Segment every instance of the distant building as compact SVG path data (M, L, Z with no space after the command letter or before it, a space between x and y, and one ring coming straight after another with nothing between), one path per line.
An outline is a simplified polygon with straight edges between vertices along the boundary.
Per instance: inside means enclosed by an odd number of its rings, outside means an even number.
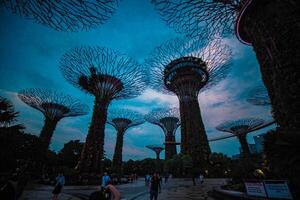
M266 133L264 133L253 137L254 139L255 144L254 142L254 144L250 144L249 142L249 145L250 153L253 154L259 154L263 152L263 148L264 136ZM239 159L241 157L241 153L242 149L240 147L239 150L240 154L238 154L232 155L232 159Z
M257 153L261 153L263 152L263 148L264 136L266 133L262 134L252 137L254 138L254 139L256 151Z

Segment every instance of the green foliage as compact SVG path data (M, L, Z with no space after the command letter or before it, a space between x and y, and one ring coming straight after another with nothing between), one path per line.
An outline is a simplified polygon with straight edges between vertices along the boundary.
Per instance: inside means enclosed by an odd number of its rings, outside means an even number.
M176 177L181 177L190 176L192 171L192 159L189 155L179 154L174 156L173 157L173 158L166 161L165 160L165 165L164 167L166 172L170 173L171 174Z
M0 157L1 161L0 168L2 172L12 172L18 167L18 163L23 162L27 162L32 164L30 165L35 165L41 162L45 159L45 155L43 150L43 146L38 137L30 134L23 133L18 130L13 130L2 130L0 136Z
M136 173L139 175L144 175L155 172L156 170L156 159L146 158L146 159L138 161L129 160L126 162L124 162L124 166L123 170L124 174L129 174Z
M228 157L225 155L221 153L212 153L209 158L209 163L210 165L207 170L208 172L207 176L217 178L225 177L229 177L231 176L232 168L232 160Z
M64 144L64 146L58 154L59 159L61 164L70 168L75 168L79 160L81 151L83 147L83 143L78 140L72 140Z

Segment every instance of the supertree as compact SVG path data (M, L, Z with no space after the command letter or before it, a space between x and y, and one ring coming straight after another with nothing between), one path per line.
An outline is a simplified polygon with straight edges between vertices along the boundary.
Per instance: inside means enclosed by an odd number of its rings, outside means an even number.
M263 106L267 105L271 105L270 99L267 92L266 88L263 86L258 86L249 91L247 101L252 104L255 105L259 105Z
M177 129L180 125L180 119L179 112L178 108L159 108L153 110L145 116L145 119L149 122L160 127L163 131L165 135L165 158L166 160L171 158L175 155L177 154L176 147L177 142L176 144L175 134Z
M145 147L155 152L156 156L156 160L160 160L160 154L164 149L164 147L160 145L148 145Z
M58 122L63 118L68 117L73 117L87 114L89 109L87 105L80 103L80 101L62 93L54 90L45 89L37 88L32 88L21 90L18 94L19 99L31 107L35 109L40 111L44 116L44 125L41 131L39 136L41 140L44 144L46 149L49 147L53 134Z
M161 169L160 160L160 154L164 149L165 148L161 145L160 145L154 144L156 145L148 145L145 147L155 152L156 156L156 167L155 165L156 171L161 171L162 167Z
M137 126L143 123L144 123L144 117L140 113L127 109L111 109L113 110L109 110L107 121L107 123L113 126L117 131L117 136L114 154L113 159L112 166L116 173L120 176L122 175L122 157L123 141L124 135L127 130L128 129L132 127Z
M20 1L8 0L0 0L0 6L4 7L8 9L13 13L22 17L32 20L37 23L50 27L58 31L73 31L87 30L95 27L100 24L102 24L112 16L115 11L119 1L117 0L82 0L78 1L70 0L58 0L54 1L48 0L43 1L37 0L24 0Z
M203 91L212 87L225 78L229 71L230 65L231 52L227 45L221 40L217 39L213 40L206 44L196 40L175 39L169 41L155 49L152 53L149 59L145 61L151 70L150 86L158 91L178 96L181 122L181 153L188 154L192 157L194 165L198 167L206 163L210 153L210 149L201 115L198 99L198 94Z
M68 81L76 87L89 94L94 96L94 105L92 118L86 140L77 169L82 172L94 173L95 172L102 172L103 163L102 161L103 157L104 133L105 124L107 119L107 109L111 101L115 99L126 99L136 97L145 89L146 83L145 74L138 63L125 55L111 49L100 47L83 47L79 48L75 48L64 54L60 62L60 68L66 79Z
M218 35L226 35L234 32L239 40L244 44L252 45L259 63L263 81L267 89L272 105L274 117L280 128L280 132L290 132L297 133L300 129L300 109L300 81L300 72L297 67L299 62L300 56L299 45L300 47L300 6L300 2L296 0L191 0L154 0L152 1L164 20L172 27L181 32L183 32L190 36L196 36L204 38L209 38Z
M230 133L237 137L240 143L242 151L243 157L247 158L248 157L250 156L250 152L247 140L247 134L254 131L265 127L269 125L275 123L268 122L267 124L265 120L257 118L245 118L243 119L228 121L222 123L216 127L217 130ZM229 138L230 137L222 137L224 138L219 138L214 140L214 141L222 139Z

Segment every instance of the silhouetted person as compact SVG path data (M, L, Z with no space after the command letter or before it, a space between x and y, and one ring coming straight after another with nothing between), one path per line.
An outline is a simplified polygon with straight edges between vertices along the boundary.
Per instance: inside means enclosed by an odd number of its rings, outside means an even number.
M200 173L199 177L201 185L202 184L204 183L204 177L202 173Z
M192 179L194 187L196 184L196 179L198 178L198 174L196 169L193 169L192 174Z
M150 184L150 200L157 200L158 196L158 193L162 192L161 191L161 185L160 181L161 181L159 176L158 173L154 173L151 179Z
M52 200L57 200L58 195L60 194L65 183L65 178L62 173L59 173L57 177L56 178L56 183L53 191L52 192L53 195Z
M166 172L164 179L165 177L165 183L167 183L169 178L169 174L167 173Z

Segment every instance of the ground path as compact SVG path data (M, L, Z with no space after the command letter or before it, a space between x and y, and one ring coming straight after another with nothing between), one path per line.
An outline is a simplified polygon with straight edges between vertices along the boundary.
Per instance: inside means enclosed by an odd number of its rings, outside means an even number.
M225 183L225 179L206 179L204 184L197 183L197 185L193 187L191 179L170 179L168 183L163 185L161 194L159 195L159 199L164 200L162 199L187 200L213 200L213 198L207 196L209 195L206 193L214 187L217 187ZM141 178L140 180L133 183L125 184L116 186L121 193L123 198L127 200L149 200L149 195L147 187L145 187L144 182ZM59 200L87 200L89 196L92 192L96 191L100 188L97 186L65 186L62 193L59 198ZM30 185L24 192L21 199L24 200L50 200L53 187L49 186L39 185Z

